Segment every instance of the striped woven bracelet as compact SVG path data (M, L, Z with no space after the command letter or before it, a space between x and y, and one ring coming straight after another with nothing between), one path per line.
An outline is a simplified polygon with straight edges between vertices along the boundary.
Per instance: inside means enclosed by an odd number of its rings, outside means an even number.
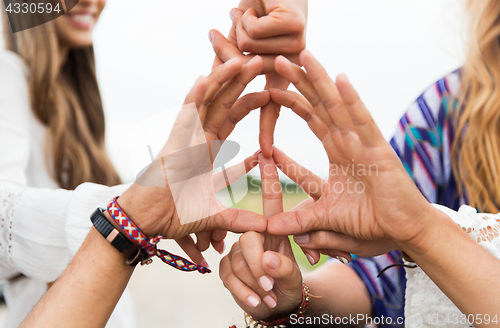
M167 251L156 248L159 241L166 238L160 236L150 239L131 221L123 210L122 210L117 201L118 197L115 197L108 203L107 210L110 215L126 234L129 239L136 245L147 253L148 258L141 262L141 265L150 264L154 256L158 257L167 264L179 270L187 272L193 271L197 271L202 274L211 273L211 270L203 266L195 264L182 257L172 254Z

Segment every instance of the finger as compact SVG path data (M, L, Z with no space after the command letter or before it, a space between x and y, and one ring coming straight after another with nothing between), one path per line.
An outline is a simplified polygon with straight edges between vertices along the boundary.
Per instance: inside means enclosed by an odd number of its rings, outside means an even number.
M249 83L262 71L262 59L258 55L242 67L241 73L221 88L220 92L215 97L212 101L209 107L204 124L205 131L210 134L215 138L218 134L221 125L231 112L233 105Z
M288 257L284 255L277 252L270 251L266 251L262 258L262 266L267 274L275 279L280 279L280 288L283 288L285 290L293 290L300 289L302 282L302 276L300 270L297 265L293 260Z
M353 130L352 120L346 110L345 105L340 95L336 85L323 67L315 57L307 50L303 50L300 55L301 62L304 66L307 72L310 81L317 91L321 98L324 105L333 121L343 134Z
M252 39L262 39L285 35L302 35L305 29L305 19L295 14L279 12L280 11L272 11L267 15L260 17L255 8L249 8L241 17L241 22L245 30ZM297 50L297 52L303 49L304 48Z
M370 113L367 109L356 91L350 83L345 75L342 74L337 77L337 86L340 94L346 106L348 113L350 116L354 125L355 130L362 142L370 146L376 145L386 142L380 130L374 121Z
M315 112L330 130L335 130L336 127L325 106L324 105L320 96L310 80L306 72L302 70L299 66L292 63L286 58L282 56L278 56L275 61L275 68L277 72L289 81L294 84L301 94L310 102L313 107Z
M224 230L239 233L250 231L265 232L267 227L267 221L264 216L258 214L251 211L232 208L227 209L205 220L206 224L201 228L204 230Z
M188 104L195 103L197 107L201 105L202 102L206 92L208 86L207 83L207 78L203 76L199 77L195 84L185 99L184 104Z
M214 69L211 74L207 78L207 87L202 103L202 105L198 108L200 112L199 114L201 122L204 122L206 113L200 107L205 108L211 103L216 93L221 89L222 85L229 81L241 72L242 66L241 60L238 58L234 58L221 65Z
M230 291L234 298L247 305L253 308L255 308L261 304L260 297L247 286L236 277L232 270L231 263L229 256L225 256L220 262L220 266L219 275L225 287Z
M225 244L224 239L225 239L227 235L227 231L221 230L216 230L212 231L211 239L211 243L213 247L219 254L223 254L225 250Z
M270 92L266 90L261 92L247 94L237 100L234 104L231 111L222 124L219 129L218 136L219 140L226 140L227 138L234 129L237 123L241 121L245 117L253 110L260 108L266 105L270 100Z
M242 178L244 175L257 166L258 162L258 157L261 151L257 151L256 153L251 156L247 157L244 161L230 167L219 172L217 172L213 175L214 183L214 191L218 192L223 189Z
M276 124L280 113L281 105L271 101L261 109L260 121L260 129L259 140L261 149L265 158L270 158L272 155L272 148L274 141L274 133ZM287 89L290 83L285 79L277 74L266 74L266 84L265 89L275 88L282 89Z
M203 231L205 232L200 232L196 233L197 241L196 240L196 245L199 251L202 252L206 251L209 248L211 239L211 231Z
M315 113L310 102L301 95L295 92L287 90L271 89L269 91L273 101L285 107L289 108L299 116L306 121L309 127L319 140L323 140L327 131L326 127L320 118Z
M221 60L216 56L215 55L214 61L212 65L212 70L213 70L224 63L222 60Z
M316 175L311 171L297 163L276 147L274 147L273 154L274 161L279 169L294 182L305 192L315 200L318 200L327 186L327 182Z
M226 62L233 58L240 58L244 64L252 59L255 55L251 54L245 55L238 48L236 44L232 44L231 40L224 37L219 31L215 30L211 30L209 36L211 42L216 55L222 62ZM260 55L263 60L263 71L260 73L263 74L275 72L275 61L276 55L265 55ZM292 62L298 64L299 62L299 54L289 54L285 56Z
M270 280L266 273L262 267L261 260L263 253L264 255L263 237L261 234L254 232L250 231L242 235L239 240L240 245L241 249L241 253L249 267L249 271L252 276L259 284L262 289L267 292L273 288L274 281Z
M311 266L313 266L317 263L319 262L321 255L319 251L315 249L309 249L301 247L302 252L303 252Z
M270 234L277 235L286 235L306 233L306 232L320 230L330 230L326 214L325 206L319 201L309 207L298 211L291 211L278 214L268 219L268 225L267 230Z
M351 253L363 256L370 253L370 256L378 252L374 251L380 249L382 254L386 253L388 249L394 249L393 242L380 240L372 241L361 240L333 231L315 231L311 232L293 236L294 240L299 246L310 249L315 249L319 250L323 253L333 257L339 255L349 259L349 257L337 252ZM332 250L338 253L331 253Z
M297 53L305 47L305 41L301 38L294 34L288 35L283 35L272 37L274 38L260 39L256 40L252 38L244 28L240 17L236 16L234 23L236 26L237 44L240 51L261 54L273 54L277 53L290 54Z
M268 159L261 154L259 157L259 166L261 175L262 183L262 187L263 213L266 218L268 218L276 214L283 212L283 199L281 186L276 166L274 161L272 158Z
M192 261L197 264L209 268L208 262L205 260L202 254L194 242L193 238L189 235L186 236L175 240L176 242L183 250Z
M270 294L268 293L272 288L275 281L266 276L260 279L265 282L264 287L266 287L267 291L262 287L252 273L249 265L249 261L245 257L243 251L235 253L231 259L231 263L232 269L237 278L257 294L263 300ZM257 262L260 266L260 257Z

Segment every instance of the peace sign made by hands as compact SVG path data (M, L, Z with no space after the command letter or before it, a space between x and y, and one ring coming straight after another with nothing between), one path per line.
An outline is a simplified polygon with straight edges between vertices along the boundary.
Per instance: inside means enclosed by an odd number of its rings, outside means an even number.
M339 76L336 82L330 79L325 70L309 51L305 50L300 54L300 61L306 71L283 57L278 57L275 64L277 72L296 86L303 96L293 92L274 89L270 90L272 100L292 109L307 121L310 128L323 144L329 158L330 166L329 178L321 196L318 201L301 210L278 214L268 220L268 232L276 235L299 234L311 231L333 231L362 240L388 239L397 243L417 242L424 234L422 230L427 226L421 221L429 219L428 213L432 213L432 207L421 194L407 173L393 149L385 140L370 114L345 76Z

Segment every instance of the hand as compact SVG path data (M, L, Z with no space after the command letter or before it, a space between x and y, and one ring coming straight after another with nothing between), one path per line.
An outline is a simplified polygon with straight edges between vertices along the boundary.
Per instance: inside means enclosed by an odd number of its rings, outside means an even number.
M275 236L267 233L247 232L241 236L238 242L234 244L229 254L223 258L220 264L220 276L226 288L232 293L233 297L239 306L255 319L261 319L278 316L292 312L300 305L302 297L302 276L294 257L289 240L287 236ZM261 172L264 216L269 217L283 211L282 198L282 192L276 167L273 159L267 159L260 155L259 164Z
M320 258L320 253L338 259L343 263L342 258L349 262L351 261L351 253L359 256L366 257L378 256L397 249L397 246L392 242L388 240L360 240L335 231L316 231L294 236L294 240L301 248L311 265L316 264ZM311 197L291 210L297 211L311 206L322 197L324 190L328 187L328 183L306 168L296 162L275 146L273 147L273 157L277 167ZM291 106L288 102L286 105Z
M250 94L238 99L247 84L257 76L262 69L262 60L256 56L255 59L243 65L239 59L232 60L218 67L207 78L201 77L186 98L184 109L175 124L168 141L158 158L136 183L120 197L119 202L123 209L129 216L148 237L160 235L164 237L178 240L194 232L217 230L244 232L250 230L263 232L266 228L266 221L264 217L253 212L229 208L225 209L215 201L214 180L209 178L203 188L197 188L196 193L211 205L210 211L217 209L209 215L205 216L207 204L194 197L185 202L186 208L177 206L173 199L174 184L181 185L183 181L177 182L165 177L164 170L176 170L176 165L180 165L179 172L184 174L185 166L181 155L193 148L185 148L191 144L191 140L202 138L205 141L197 146L195 155L200 152L209 154L209 168L217 154L216 148L229 135L234 128L235 123L242 119L249 111L269 102L269 92ZM182 224L178 213L183 213L192 209L192 222ZM192 126L201 126L193 132ZM252 165L245 165L245 169L249 169ZM192 165L197 165L199 161L195 160ZM222 232L216 240L220 241ZM174 174L173 178L181 179ZM188 239L185 245L189 245Z
M418 243L425 234L426 227L432 226L429 222L433 209L416 187L393 150L384 138L357 94L344 75L338 77L336 83L329 78L325 70L309 51L303 51L299 59L306 69L307 73L283 57L276 58L276 69L281 75L294 84L306 99L297 94L281 90L271 90L271 99L280 104L288 104L305 117L314 133L323 143L330 162L329 181L319 200L312 205L299 211L279 214L269 219L267 232L275 234L298 234L310 231L324 230L333 231L362 240L388 239L399 245L406 243Z
M306 0L242 0L238 8L232 9L230 13L233 25L229 34L230 41L235 41L241 51L257 54L293 54L298 53L305 48L306 40L305 32L307 21L307 16L308 4Z
M242 52L249 52L255 54L296 54L305 48L305 30L307 18L307 0L301 0L249 0L241 0L239 8L232 9L230 13L233 24L227 40L216 30L210 31L210 38L217 56L214 62L214 67L231 58L244 56ZM260 131L259 139L262 152L266 158L270 158L272 154L272 147L274 140L274 131L281 107L272 101L262 108L260 119ZM278 75L273 72L272 57L266 56L263 74L266 73L266 90L272 88L287 89L289 84Z

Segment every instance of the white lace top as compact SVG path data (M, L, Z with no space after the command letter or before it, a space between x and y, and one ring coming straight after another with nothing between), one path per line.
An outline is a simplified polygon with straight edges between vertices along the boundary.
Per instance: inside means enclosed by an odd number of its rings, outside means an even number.
M7 328L17 327L46 291L48 282L53 282L61 274L84 240L91 226L89 216L96 207L105 205L108 200L124 191L128 186L107 187L89 183L81 185L74 191L58 189L47 168L45 153L46 128L31 113L27 80L27 70L21 59L12 52L0 50L0 279L10 279L22 274L26 277L16 279L8 283L4 293L8 308ZM107 326L113 328L134 327L135 318L130 297L125 292Z
M431 327L469 327L466 317L460 311L451 301L425 273L420 267L413 269L406 269L407 284L406 293L405 316L405 326L410 328ZM438 205L433 205L437 208L449 215L466 233L484 248L500 260L500 215L477 213L475 209L469 206L464 205L456 212L446 207Z

